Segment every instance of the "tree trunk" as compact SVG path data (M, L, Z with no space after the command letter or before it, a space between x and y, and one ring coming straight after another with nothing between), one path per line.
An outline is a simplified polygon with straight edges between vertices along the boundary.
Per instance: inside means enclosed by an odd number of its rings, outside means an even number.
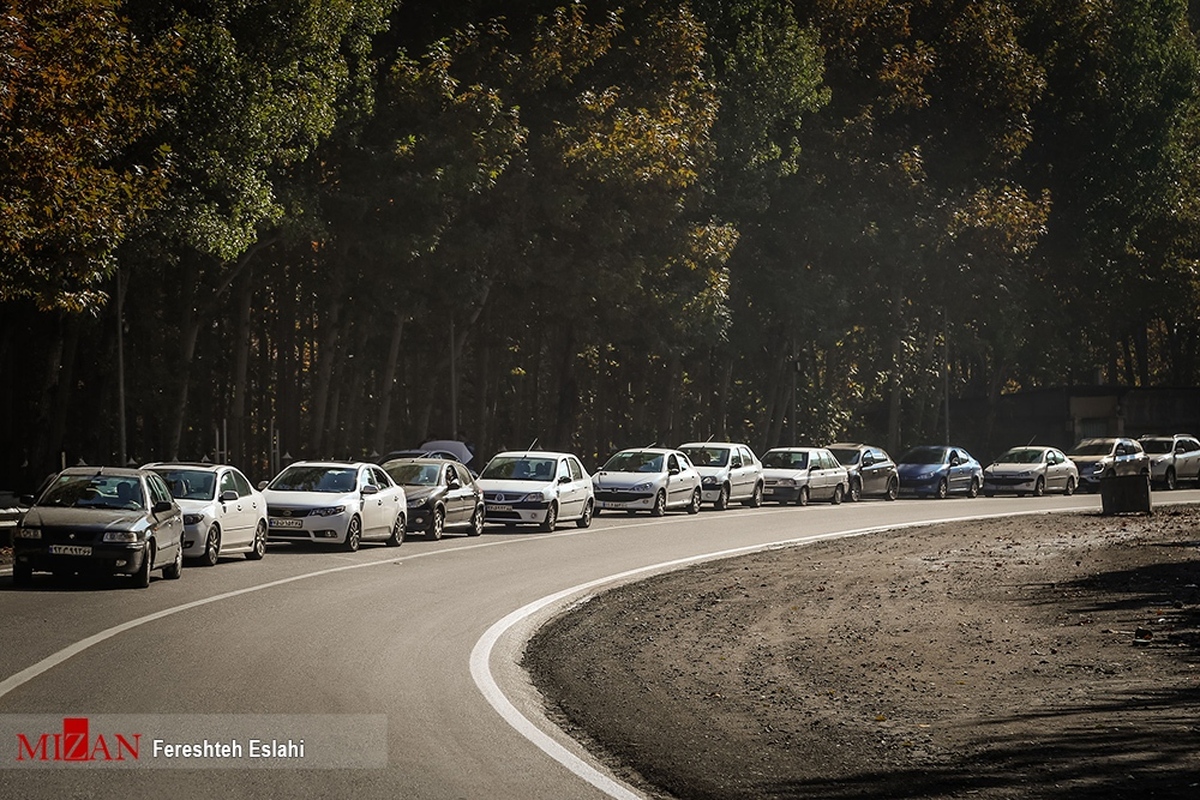
M235 358L232 388L230 400L230 425L227 459L238 465L248 464L247 430L246 417L249 363L251 352L252 301L254 285L253 270L248 270L239 283L234 353Z
M335 363L338 358L341 315L344 303L340 290L330 291L328 308L317 353L317 373L314 380L313 393L312 429L310 436L310 449L312 457L321 457L327 440L326 431L332 384Z
M389 432L393 393L397 391L396 378L405 321L405 315L397 311L393 318L393 323L387 356L380 377L378 391L380 399L373 442L373 450L384 455L391 449L387 444Z

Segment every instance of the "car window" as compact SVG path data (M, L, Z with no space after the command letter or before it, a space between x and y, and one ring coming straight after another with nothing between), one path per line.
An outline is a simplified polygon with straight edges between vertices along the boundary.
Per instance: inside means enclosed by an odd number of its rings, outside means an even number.
M219 494L222 494L227 491L233 491L235 494L238 493L235 480L231 471L227 470L221 474Z
M458 477L460 485L467 486L473 484L473 479L466 467L456 462L453 467Z
M247 478L237 469L233 469L232 472L239 496L245 497L252 493L252 488Z
M571 457L567 459L572 479L577 481L583 479L583 472L582 467L578 461L575 458Z
M744 466L750 466L755 463L756 459L752 451L745 447L740 447L739 449L742 455Z
M370 469L365 468L359 471L359 488L363 488L367 486L373 486L379 488Z
M171 502L171 497L170 493L161 477L154 472L148 476L147 481L151 497L152 503L157 504L163 502Z
M570 476L570 472L569 467L565 458L563 458L559 461L556 479L569 478Z
M679 462L677 456L673 454L668 456L667 467L669 472L671 470L679 469Z

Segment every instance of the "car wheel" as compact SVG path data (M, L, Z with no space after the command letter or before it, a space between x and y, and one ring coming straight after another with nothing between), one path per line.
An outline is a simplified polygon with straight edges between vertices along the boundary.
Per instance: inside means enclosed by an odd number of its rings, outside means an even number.
M406 533L406 516L402 513L397 515L392 528L390 536L385 542L386 545L392 547L398 547L404 542Z
M441 540L444 531L445 511L443 507L437 506L434 510L427 530L423 537L428 540Z
M888 483L885 495L885 499L889 501L897 500L899 491L898 482L897 478L891 478Z
M799 506L804 506L808 505L809 499L809 488L806 486L802 486L799 490L795 502Z
M205 549L200 559L201 565L208 567L214 566L218 563L221 539L219 526L214 522L207 532L205 544Z
M664 515L666 508L666 499L665 492L659 491L655 498L653 507L651 508L650 515L653 517L660 517Z
M1169 467L1166 472L1165 476L1164 487L1167 490L1174 490L1177 486L1177 478L1175 469L1173 467Z
M1076 482L1074 476L1068 476L1064 490L1064 496L1072 496L1076 488Z
M361 520L356 516L352 516L347 528L346 538L342 548L349 552L356 552L359 548L361 541Z
M556 529L558 518L558 507L555 502L551 502L547 510L547 515L539 527L539 530L543 532L551 532Z
M151 545L148 542L144 549L142 563L139 569L131 576L132 580L132 584L134 588L147 588L150 584L150 573L154 552Z
M585 504L582 516L576 520L577 527L583 529L590 527L594 513L593 502L589 500Z
M702 494L701 489L698 488L694 490L691 501L691 502L687 508L687 514L699 514L702 504Z
M261 560L265 555L267 547L267 527L265 521L259 520L254 537L251 550L246 553L247 560Z
M835 486L834 492L831 498L831 502L833 505L837 505L841 504L844 496L843 486L840 483Z
M175 580L181 577L183 565L183 540L181 535L176 551L176 555L172 563L164 567L162 573L164 578L171 580Z
M472 518L468 533L469 536L480 536L483 531L486 513L486 509L484 505L480 504L476 508L475 512Z
M978 496L979 492L979 485L978 481L974 478L972 478L967 494L967 498L974 498Z
M948 495L948 484L947 479L943 478L939 482L934 496L938 499L945 499Z
M764 490L762 482L757 482L751 497L743 503L749 507L756 508L761 507L763 500Z
M21 587L28 586L32 581L33 570L32 565L22 562L17 562L13 564L12 581L14 586Z
M729 502L729 485L723 484L720 489L718 496L714 504L714 508L718 510L724 510L728 508Z
M1038 497L1044 496L1045 492L1045 482L1044 477L1040 476L1036 479L1033 496Z
M862 498L862 485L860 480L855 479L850 482L849 490L846 499L851 502L859 502Z

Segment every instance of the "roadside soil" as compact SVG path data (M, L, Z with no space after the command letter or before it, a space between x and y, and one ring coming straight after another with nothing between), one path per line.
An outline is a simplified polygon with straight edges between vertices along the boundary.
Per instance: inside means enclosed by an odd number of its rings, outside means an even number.
M706 564L617 588L582 602L540 630L523 657L552 719L648 796L688 798L1198 798L1200 790L1200 506L1159 509L1153 516L1102 517L1097 514L1033 516L904 530L772 551Z

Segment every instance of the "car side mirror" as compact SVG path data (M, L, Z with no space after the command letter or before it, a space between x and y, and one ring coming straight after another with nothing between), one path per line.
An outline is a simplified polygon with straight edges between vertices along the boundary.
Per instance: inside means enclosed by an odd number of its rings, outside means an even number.
M361 490L361 494L365 496L375 494L379 492L379 488L372 484L368 484L363 486Z
M950 459L950 466L957 466L961 464L960 457L955 456Z
M1175 451L1177 453L1183 453L1188 452L1187 444L1180 442L1176 444Z
M261 491L266 489L269 483L268 481L264 480L258 483L257 486L258 490Z
M560 477L559 477L557 482L561 484L565 484L570 482L571 478L565 475Z
M28 494L19 496L19 503L21 506L30 507L34 505L35 501L35 496Z
M152 512L156 515L167 513L173 509L174 504L169 501L158 501L152 508Z
M670 467L668 473L671 475L677 475L681 471L679 467Z
M740 468L744 465L740 458L736 458L731 461L731 468Z
M862 462L862 467L867 467L872 466L875 462L874 458L869 455L864 455Z
M237 501L240 497L236 491L232 490L227 490L222 492L219 499L223 502L230 502Z

